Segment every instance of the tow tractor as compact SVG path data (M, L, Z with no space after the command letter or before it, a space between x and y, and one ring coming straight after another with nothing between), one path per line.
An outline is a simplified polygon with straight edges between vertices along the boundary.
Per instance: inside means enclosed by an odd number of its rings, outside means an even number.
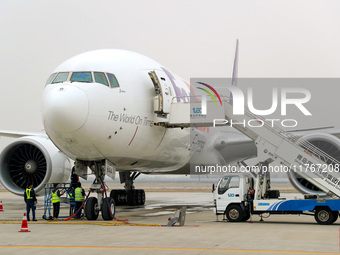
M228 221L235 222L247 221L253 213L261 216L264 214L302 214L314 216L316 221L320 224L326 225L334 223L338 218L340 207L340 199L325 198L305 195L304 199L288 199L280 197L280 191L270 189L270 178L264 174L259 175L255 180L251 173L241 173L237 174L232 174L224 176L220 179L217 185L213 190L214 202L216 215L225 215Z

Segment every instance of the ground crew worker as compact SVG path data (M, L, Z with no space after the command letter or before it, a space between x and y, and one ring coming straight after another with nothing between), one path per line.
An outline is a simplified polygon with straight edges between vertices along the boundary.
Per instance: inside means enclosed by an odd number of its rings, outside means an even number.
M75 212L75 191L73 187L70 187L68 190L69 194L70 208L70 216L72 216Z
M64 194L66 192L64 191L60 192L58 189L58 185L56 182L54 185L54 189L52 191L52 196L53 214L53 218L54 220L58 220L59 213L60 209L60 200L61 202L60 196Z
M75 211L77 212L76 219L80 219L81 215L81 211L80 209L84 200L85 195L85 191L84 190L81 186L81 185L80 181L77 186L78 186L75 190L75 200L76 204Z
M33 184L30 183L26 189L24 195L24 199L26 204L26 208L27 214L26 212L27 217L27 221L30 221L30 217L29 214L31 209L32 209L33 221L37 221L35 216L35 212L37 201L34 189L33 188Z
M79 176L75 174L75 166L73 166L71 174L71 187L75 190L77 187L79 180Z

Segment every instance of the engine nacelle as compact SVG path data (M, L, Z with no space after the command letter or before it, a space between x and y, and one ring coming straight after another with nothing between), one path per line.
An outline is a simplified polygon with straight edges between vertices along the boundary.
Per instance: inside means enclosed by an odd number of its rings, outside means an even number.
M44 190L44 185L48 183L62 183L67 181L71 172L71 162L48 138L33 136L27 136L15 140L2 151L0 155L0 180L6 189L17 195L23 195L28 183L31 182L37 194L42 194Z
M332 135L324 133L314 133L316 134L311 134L303 136L302 138L307 141L334 158L340 161L340 139ZM322 196L326 194L323 192L314 185L307 180L303 178L294 171L289 172L288 177L292 185L303 194L310 194Z

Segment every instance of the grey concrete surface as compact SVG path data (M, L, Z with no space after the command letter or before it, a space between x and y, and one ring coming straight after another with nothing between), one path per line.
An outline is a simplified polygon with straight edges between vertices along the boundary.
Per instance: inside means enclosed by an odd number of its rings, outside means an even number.
M0 254L95 254L107 252L115 254L339 254L339 240L340 220L334 224L326 226L318 225L312 216L272 216L260 223L258 216L252 217L253 223L246 222L238 223L223 222L221 215L216 223L216 217L212 211L212 193L203 192L147 192L147 201L145 206L134 207L122 206L117 207L116 212L117 219L128 219L129 223L102 221L100 215L97 221L75 220L54 222L42 220L43 211L43 198L39 198L37 212L39 222L28 222L29 233L20 233L21 225L25 206L22 198L3 191L0 194L0 200L3 204L4 212L0 212ZM168 221L175 211L184 205L188 207L185 226L165 227ZM61 215L68 215L68 206L64 205L61 211Z

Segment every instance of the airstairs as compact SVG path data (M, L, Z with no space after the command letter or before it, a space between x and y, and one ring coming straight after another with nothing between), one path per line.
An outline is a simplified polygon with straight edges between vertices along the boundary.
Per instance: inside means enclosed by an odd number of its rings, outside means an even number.
M229 97L222 97L222 105L212 101L206 101L206 114L201 114L202 108L202 103L200 99L196 97L187 97L185 98L173 98L171 105L170 116L167 122L161 122L154 124L170 128L200 127L217 126L232 126L247 136L254 140L258 150L258 158L260 162L270 163L279 160L280 163L296 173L316 186L326 194L333 197L340 197L340 162L324 152L306 140L283 130L259 116L256 116L245 107L243 115L233 115L233 105L229 103Z

